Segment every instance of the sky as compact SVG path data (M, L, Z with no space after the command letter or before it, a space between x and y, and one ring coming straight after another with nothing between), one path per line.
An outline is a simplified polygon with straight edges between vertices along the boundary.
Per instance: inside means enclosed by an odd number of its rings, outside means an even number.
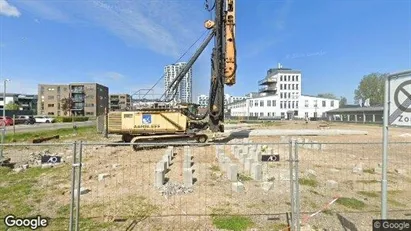
M162 78L164 66L179 61L188 61L208 33L202 24L213 15L204 8L205 0L105 0L0 0L0 79L8 78L7 92L36 94L39 83L97 82L109 87L110 93L145 93L145 89L151 88ZM225 87L225 93L240 96L258 90L258 81L264 78L268 69L277 67L279 62L284 67L302 71L302 94L330 93L347 98L352 104L355 90L363 76L375 72L386 73L397 72L411 69L411 0L238 0L236 6L236 40L238 64L236 85ZM193 66L193 101L200 94L208 94L210 85L211 51L214 43L210 43ZM154 94L163 94L164 79L154 87ZM188 49L198 38L202 38L192 48ZM208 0L211 6L214 0ZM179 59L187 50L187 54Z

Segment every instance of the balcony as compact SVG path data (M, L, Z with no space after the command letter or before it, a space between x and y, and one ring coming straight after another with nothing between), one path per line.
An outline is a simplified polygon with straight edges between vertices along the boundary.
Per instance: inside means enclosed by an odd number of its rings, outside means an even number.
M259 87L259 92L261 93L265 92L263 93L273 93L277 92L277 87L273 86L275 87L271 86L264 86L260 88Z
M259 85L267 85L272 84L277 82L277 77L272 76L270 77L269 77L259 81L258 82Z
M71 93L84 93L84 88L80 87L75 87L71 89Z
M84 97L73 97L72 100L74 102L84 102Z

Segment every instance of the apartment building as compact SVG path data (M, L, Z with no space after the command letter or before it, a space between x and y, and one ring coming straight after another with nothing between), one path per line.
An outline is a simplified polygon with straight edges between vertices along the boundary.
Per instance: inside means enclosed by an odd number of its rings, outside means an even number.
M37 107L37 95L30 95L15 93L8 93L7 92L6 97L5 101L2 94L0 97L0 109L3 109L4 105L11 103L15 104L19 107L18 110L21 111L36 113Z
M174 98L173 102L182 103L192 103L192 68L190 68L186 75L183 78L178 86L176 90L175 98ZM186 62L180 62L174 64L165 66L164 69L164 77L165 75L164 81L165 79L164 86L166 90L170 86L172 81L174 80L187 64ZM167 97L171 97L172 95L168 92L166 93Z
M108 87L96 83L72 83L68 84L38 84L38 105L37 114L43 115L66 116L72 115L77 116L96 116L104 114L105 110L109 106ZM73 104L71 108L64 110L64 106L62 105L63 99L71 99Z
M113 94L111 95L110 96L110 105L109 107L111 111L125 110L131 108L131 96L128 94Z

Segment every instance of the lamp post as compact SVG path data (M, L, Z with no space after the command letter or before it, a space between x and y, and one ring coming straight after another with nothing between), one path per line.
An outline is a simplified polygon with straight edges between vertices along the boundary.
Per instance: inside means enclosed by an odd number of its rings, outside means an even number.
M1 145L0 156L0 163L2 162L4 158L3 155L4 145L3 147L5 135L6 123L5 115L6 99L6 83L10 81L9 79L5 79L4 82L3 100L3 109L2 126L1 141L2 147Z

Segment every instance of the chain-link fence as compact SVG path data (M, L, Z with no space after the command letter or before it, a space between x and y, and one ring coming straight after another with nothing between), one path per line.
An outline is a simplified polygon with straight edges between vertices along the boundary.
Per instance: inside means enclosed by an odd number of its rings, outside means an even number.
M186 143L163 143L161 147L153 147L153 143L140 146L140 150L134 151L128 143L89 143L83 142L56 144L7 144L3 146L5 157L11 159L1 168L0 193L0 215L4 217L11 213L19 217L38 216L50 218L49 226L44 230L58 230L70 228L71 230L199 230L225 229L288 230L299 230L305 228L335 230L347 229L354 230L370 230L373 220L381 217L381 171L382 143L319 143L300 138L292 142L285 138L278 143L252 143L247 139L234 143L208 144ZM388 218L407 218L411 213L411 185L410 158L411 143L390 143L388 167Z

